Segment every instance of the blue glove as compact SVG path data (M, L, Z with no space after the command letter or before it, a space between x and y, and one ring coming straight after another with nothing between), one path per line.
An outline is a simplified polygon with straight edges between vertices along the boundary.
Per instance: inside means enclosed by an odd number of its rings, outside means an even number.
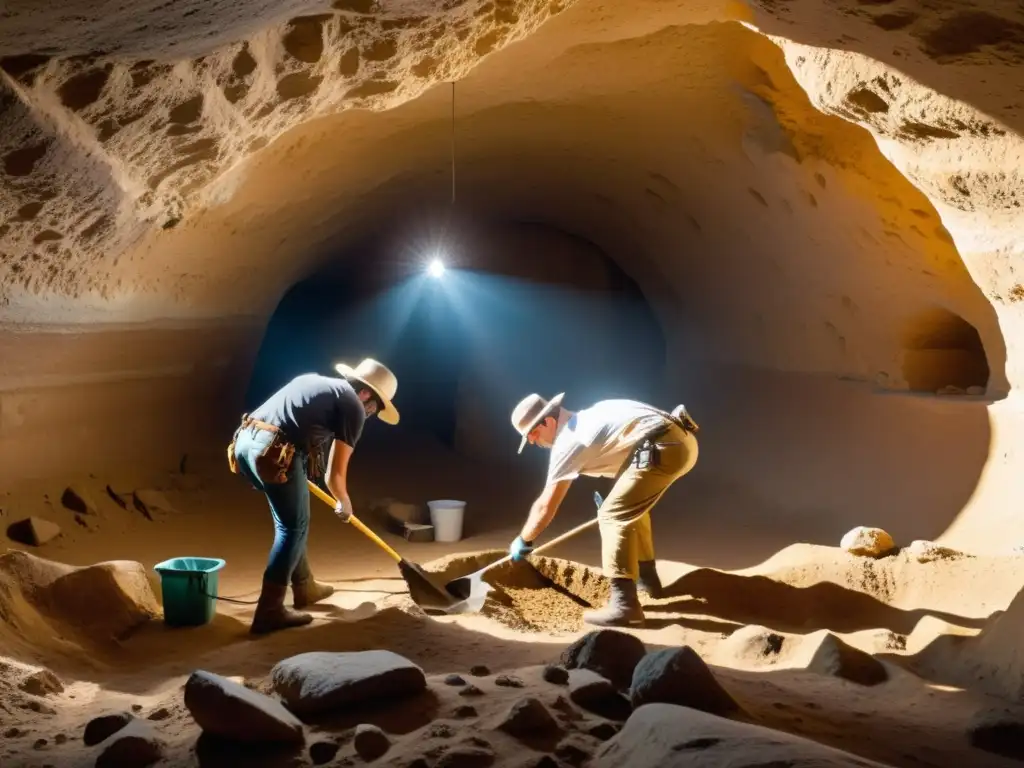
M522 537L518 536L512 543L509 548L509 553L513 561L518 561L523 559L533 551L533 543L524 541Z

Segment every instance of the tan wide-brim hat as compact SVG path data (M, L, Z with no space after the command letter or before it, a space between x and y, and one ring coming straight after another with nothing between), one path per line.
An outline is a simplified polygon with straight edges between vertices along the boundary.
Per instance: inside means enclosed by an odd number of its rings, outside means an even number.
M381 363L371 358L365 358L354 368L342 363L336 364L335 368L339 374L350 379L356 380L374 392L383 404L383 409L377 412L377 417L384 422L391 425L399 423L400 415L392 402L397 390L397 379L391 370Z
M521 400L512 411L511 420L512 425L522 437L517 453L521 453L527 444L528 440L528 434L557 408L561 405L565 393L563 392L548 400L535 393L529 395Z

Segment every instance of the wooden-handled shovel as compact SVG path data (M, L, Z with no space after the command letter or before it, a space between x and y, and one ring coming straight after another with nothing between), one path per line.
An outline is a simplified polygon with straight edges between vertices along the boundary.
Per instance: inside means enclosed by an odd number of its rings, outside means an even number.
M483 580L483 575L489 570L511 561L512 555L507 555L470 574L450 581L444 586L448 593L461 600L471 602L474 606L483 604L483 600L492 587ZM599 519L595 517L534 549L529 555L538 555L595 526ZM595 504L599 510L603 503L603 499L600 493L594 492Z

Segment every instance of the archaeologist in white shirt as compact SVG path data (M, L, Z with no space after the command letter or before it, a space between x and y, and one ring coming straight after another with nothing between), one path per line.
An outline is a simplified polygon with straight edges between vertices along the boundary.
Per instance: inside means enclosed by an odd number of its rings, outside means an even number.
M605 399L575 413L562 406L564 392L549 400L532 393L514 408L510 421L521 437L520 454L527 443L551 449L546 486L533 504L524 528L508 549L514 560L528 556L536 539L553 520L572 481L580 475L615 478L615 484L597 513L602 545L602 565L605 576L611 580L611 595L605 608L584 613L585 622L599 626L624 626L642 624L645 616L637 595L638 586L657 600L663 593L656 567L650 512L673 482L690 471L698 460L697 425L681 405L669 413L641 402L625 399Z

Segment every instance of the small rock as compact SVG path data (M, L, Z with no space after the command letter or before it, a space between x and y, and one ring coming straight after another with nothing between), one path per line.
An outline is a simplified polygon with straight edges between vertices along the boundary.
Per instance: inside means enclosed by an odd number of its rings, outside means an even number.
M177 512L164 495L159 491L148 489L142 489L134 491L134 504L138 510L151 519L155 512L161 512L173 514Z
M16 727L10 727L4 731L5 738L17 738L23 735L28 732L23 730Z
M457 674L448 674L444 679L444 684L451 686L462 686L466 685L465 679L461 676Z
M74 486L69 486L64 491L61 498L62 505L73 512L82 515L97 515L97 507L94 499L89 491L83 488Z
M470 674L476 676L480 677L484 677L490 675L490 671L488 667L484 665L473 665L470 670Z
M468 705L461 705L455 709L455 716L459 718L470 718L478 716L478 712L475 707Z
M589 744L578 735L572 734L557 745L555 752L555 756L560 760L574 766L580 766L586 761L590 759L594 753Z
M313 714L380 699L395 699L418 694L427 688L427 681L422 669L404 657L385 649L356 652L307 652L281 661L273 669L271 675L273 688L291 711L299 715Z
M203 731L231 741L300 743L303 739L302 723L279 702L240 684L209 672L197 669L189 678L184 687L184 702L193 718Z
M619 732L619 728L616 724L609 722L599 722L589 728L587 731L590 735L602 741L606 741L612 738Z
M40 750L45 748L48 744L48 741L44 738L40 738L35 741L33 745L34 749Z
M563 652L561 660L566 669L588 669L597 673L610 681L618 688L622 690L629 688L634 669L646 652L643 642L633 635L613 629L603 629L590 632L577 640Z
M60 733L55 736L54 740L56 744L61 745L68 741L68 737L62 733Z
M334 759L340 748L339 744L330 740L319 740L310 745L309 752L311 761L316 765L321 765L329 762Z
M148 715L147 719L151 721L161 721L170 718L172 714L168 708L164 707L160 707Z
M435 768L487 768L496 762L493 750L477 746L461 745L456 745L443 754L435 764Z
M966 388L966 394L973 396L980 396L986 394L986 388L982 386L978 385L973 385Z
M496 686L515 688L523 688L525 685L524 681L515 676L509 675L499 675L495 680Z
M630 695L634 711L645 704L662 703L679 705L724 717L738 713L742 710L729 693L721 686L700 656L689 645L675 649L670 648L646 654L634 671Z
M809 671L840 678L864 686L875 686L888 680L888 672L882 663L868 654L847 644L831 633L824 633L806 666ZM805 642L812 643L811 638L805 638Z
M470 684L460 690L458 695L466 697L475 697L484 695L484 692L478 687L472 684Z
M556 685L564 685L568 683L569 677L569 673L567 669L562 666L549 664L544 667L542 675L545 681Z
M142 712L141 711L143 708L141 704L136 703L132 705L131 706L131 711L134 713Z
M86 726L83 737L83 741L86 746L93 746L105 740L125 727L135 719L131 713L121 712L97 717L89 721Z
M109 738L95 762L96 768L145 768L162 759L166 745L158 737L150 724L142 720L134 720Z
M540 736L552 734L560 731L560 726L541 701L532 697L526 697L514 703L496 727L506 733L517 738L528 737L535 734Z
M569 672L569 696L572 702L585 709L612 720L624 720L629 717L632 707L629 700L619 692L611 682L597 673L587 669L574 669Z
M64 687L61 681L54 673L47 669L41 669L34 672L20 682L18 687L23 691L31 695L43 697L52 694L58 694L64 692Z
M58 525L48 520L36 516L32 516L13 523L7 528L7 537L13 541L29 546L41 546L61 535L61 530Z
M353 741L353 745L357 753L366 761L372 761L384 755L390 749L390 741L385 732L375 725L361 724L356 729Z
M723 645L729 649L734 657L743 660L750 660L758 662L775 662L785 643L784 636L758 625L749 625L740 628L731 634Z
M56 709L55 709L44 702L36 698L28 698L21 702L20 706L25 709L44 715L57 715Z
M906 549L907 553L920 563L925 563L940 560L951 560L963 558L971 556L957 550L939 545L933 542L924 540L914 540Z
M840 548L854 555L870 557L881 557L892 552L895 548L895 544L890 534L879 528L875 528L860 526L849 531L841 539Z
M429 738L450 738L454 736L454 730L449 724L443 723L433 723L430 727L427 734Z

